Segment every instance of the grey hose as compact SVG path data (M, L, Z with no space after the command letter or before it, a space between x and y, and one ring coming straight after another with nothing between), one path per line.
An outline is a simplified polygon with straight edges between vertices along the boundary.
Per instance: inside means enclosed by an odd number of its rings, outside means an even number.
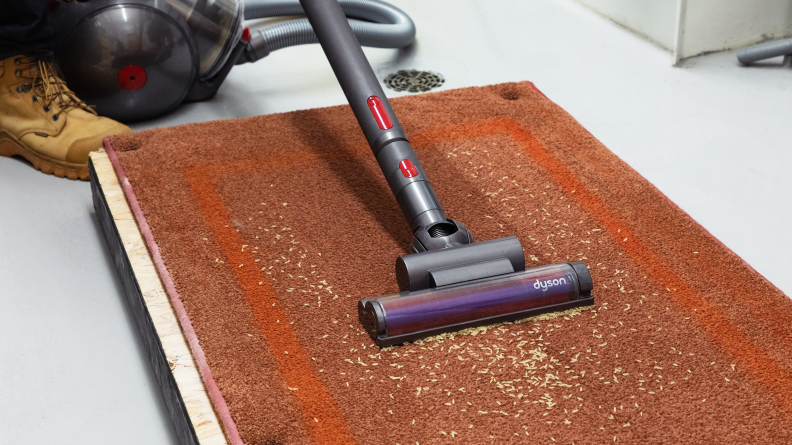
M400 48L410 45L414 40L416 31L414 24L408 15L394 6L377 0L338 0L341 6L355 35L362 46L382 48ZM276 50L298 45L319 43L307 19L301 18L268 25L251 32L250 48L239 62L252 62L261 58ZM305 14L298 0L247 0L244 5L244 16L246 20L262 18L300 15Z
M738 61L742 64L747 64L761 60L779 56L792 54L792 38L783 40L768 42L753 46L740 50L737 55Z

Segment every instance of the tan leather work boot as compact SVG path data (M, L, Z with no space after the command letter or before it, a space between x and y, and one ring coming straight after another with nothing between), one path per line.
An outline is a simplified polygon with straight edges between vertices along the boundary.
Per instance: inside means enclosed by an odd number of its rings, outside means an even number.
M31 162L35 168L47 174L74 179L88 179L88 153L102 148L102 139L107 136L132 132L128 127L110 119L97 116L95 112L69 90L53 69L51 63L20 55L3 60L0 64L0 156L21 156Z

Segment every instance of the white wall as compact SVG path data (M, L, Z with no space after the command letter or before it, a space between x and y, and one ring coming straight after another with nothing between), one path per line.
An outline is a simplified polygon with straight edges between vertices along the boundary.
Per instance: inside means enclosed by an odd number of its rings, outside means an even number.
M792 36L792 0L685 0L684 17L679 16L679 0L575 0L609 19L631 30L664 48L674 52L681 59L705 53L741 47L766 40L770 40ZM681 17L681 38L676 39L676 26Z
M676 18L677 0L576 0L587 7L642 36L668 50L673 50Z
M792 1L788 0L687 0L687 13L681 54L683 58L697 55L701 53L742 47L761 41L792 36Z

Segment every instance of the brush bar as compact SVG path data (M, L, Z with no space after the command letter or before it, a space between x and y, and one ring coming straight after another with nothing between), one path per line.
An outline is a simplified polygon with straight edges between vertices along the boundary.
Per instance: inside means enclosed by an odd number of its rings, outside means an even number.
M502 276L415 292L404 292L363 300L358 305L360 321L378 345L383 347L471 327L524 318L542 313L564 310L575 307L593 304L591 277L584 263L562 263L534 268Z

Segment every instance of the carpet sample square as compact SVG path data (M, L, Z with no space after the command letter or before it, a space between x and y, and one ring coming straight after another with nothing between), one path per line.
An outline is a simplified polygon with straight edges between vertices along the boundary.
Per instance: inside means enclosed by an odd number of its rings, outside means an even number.
M610 151L529 82L448 91L394 99L392 103L448 215L464 223L480 241L514 234L523 243L529 267L578 260L588 264L595 284L595 308L476 329L387 349L377 348L357 321L356 303L363 298L396 292L394 260L409 251L411 234L348 106L343 106L153 130L109 139L105 144L172 301L232 444L358 443L362 444L507 443L787 443L792 435L792 302Z

